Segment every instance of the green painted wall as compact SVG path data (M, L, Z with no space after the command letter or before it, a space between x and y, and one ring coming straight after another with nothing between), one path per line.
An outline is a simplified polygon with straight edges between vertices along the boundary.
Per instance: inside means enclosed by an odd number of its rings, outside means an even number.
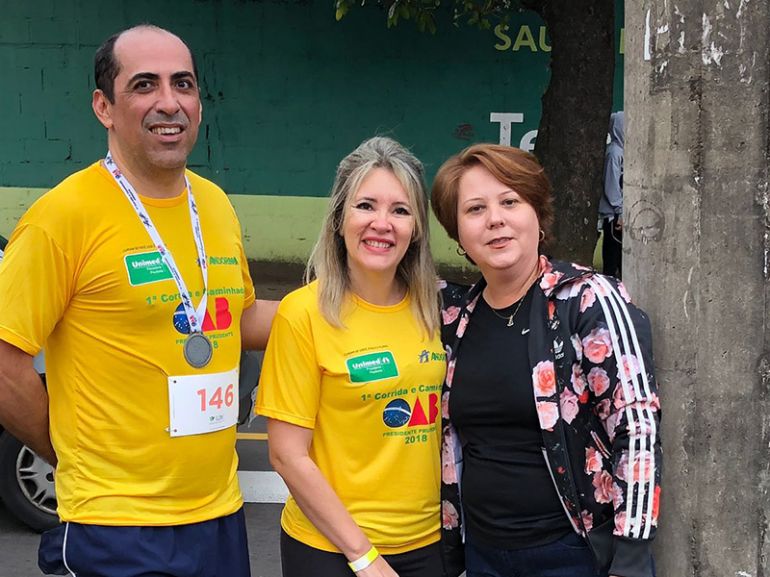
M38 193L105 154L105 134L90 110L93 52L106 35L147 20L180 34L190 45L198 59L205 117L199 141L189 161L192 169L217 182L231 195L242 221L249 257L266 260L304 260L317 232L321 212L338 160L371 134L388 134L408 145L425 163L430 179L444 159L472 142L508 140L514 145L532 146L540 114L540 98L548 80L548 40L537 17L529 13L517 14L507 30L485 31L453 27L447 17L435 36L418 33L408 21L387 31L381 11L361 8L336 23L332 0L120 0L109 3L92 0L0 1L0 79L0 216L1 233L7 235L21 212ZM444 236L434 234L437 258L462 263ZM521 114L507 134L492 114ZM616 76L616 108L622 106L622 53ZM619 36L623 1L619 0Z

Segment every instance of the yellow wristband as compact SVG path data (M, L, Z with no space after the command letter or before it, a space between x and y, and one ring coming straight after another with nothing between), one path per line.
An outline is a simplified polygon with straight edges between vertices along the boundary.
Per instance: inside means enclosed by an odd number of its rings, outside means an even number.
M361 557L355 560L347 563L353 572L358 572L363 570L370 566L376 559L379 555L379 553L373 545L370 550L365 554Z

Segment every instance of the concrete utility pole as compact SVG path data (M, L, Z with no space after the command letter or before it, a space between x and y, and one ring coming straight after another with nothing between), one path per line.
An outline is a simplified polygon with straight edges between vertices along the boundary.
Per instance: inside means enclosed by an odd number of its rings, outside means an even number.
M663 407L664 484L656 552L659 577L760 577L770 575L770 312L770 191L768 186L770 18L769 0L634 0L626 2L625 101L626 105L624 279L637 302L650 313L654 328L656 363Z

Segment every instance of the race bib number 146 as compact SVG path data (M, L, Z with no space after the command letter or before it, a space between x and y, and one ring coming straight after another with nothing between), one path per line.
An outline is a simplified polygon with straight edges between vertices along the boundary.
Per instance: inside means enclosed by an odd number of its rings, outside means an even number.
M238 368L226 372L201 375L168 376L170 419L169 434L174 437L210 433L230 427L237 423L238 413Z

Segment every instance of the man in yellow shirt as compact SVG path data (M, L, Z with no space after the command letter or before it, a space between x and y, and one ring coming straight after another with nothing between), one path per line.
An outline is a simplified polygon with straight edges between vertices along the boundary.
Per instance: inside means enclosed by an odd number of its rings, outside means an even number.
M56 468L58 511L64 525L42 536L40 564L44 572L65 571L75 575L106 576L162 575L245 577L250 574L241 496L236 474L235 431L238 403L238 365L241 347L264 349L276 304L256 300L242 244L240 224L223 190L186 169L186 160L195 143L202 112L196 67L190 50L180 38L155 26L142 25L111 36L96 52L93 110L108 132L108 153L104 159L69 177L37 201L22 218L10 239L0 276L0 423ZM33 367L32 359L45 345L47 356L47 391Z

